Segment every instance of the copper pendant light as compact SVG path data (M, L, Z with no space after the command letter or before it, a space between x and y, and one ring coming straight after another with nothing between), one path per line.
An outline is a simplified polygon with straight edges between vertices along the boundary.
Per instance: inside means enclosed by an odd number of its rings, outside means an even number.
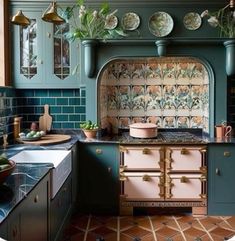
M29 17L28 19L22 12L22 10L20 10L12 17L11 22L14 24L24 26L28 26L30 23Z
M66 21L57 14L57 8L56 3L57 2L53 1L46 10L43 14L42 16L42 20L56 24L61 24L65 22Z

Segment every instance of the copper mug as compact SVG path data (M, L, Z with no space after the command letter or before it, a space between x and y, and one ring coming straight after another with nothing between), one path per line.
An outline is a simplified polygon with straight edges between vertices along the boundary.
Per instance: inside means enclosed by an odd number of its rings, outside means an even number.
M216 137L220 139L224 138L222 137L227 137L231 136L232 128L231 126L219 125L217 125L215 126L216 130Z

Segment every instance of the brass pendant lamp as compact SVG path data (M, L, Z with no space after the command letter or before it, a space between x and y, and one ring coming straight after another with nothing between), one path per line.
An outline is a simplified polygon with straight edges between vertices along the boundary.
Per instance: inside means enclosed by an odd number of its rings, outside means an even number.
M22 12L22 10L20 10L12 17L11 22L14 24L22 26L28 26L30 23L29 17L28 19Z
M43 14L42 16L42 20L56 24L61 24L65 22L66 21L57 14L57 8L56 3L57 2L53 1L46 10Z

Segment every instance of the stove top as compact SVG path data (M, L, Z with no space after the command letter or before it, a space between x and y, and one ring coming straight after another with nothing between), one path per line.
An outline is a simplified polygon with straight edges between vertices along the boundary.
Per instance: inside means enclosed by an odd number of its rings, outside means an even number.
M128 132L124 133L123 134L123 142L127 142L135 144L139 144L144 143L152 144L171 143L177 143L192 144L196 144L205 143L205 141L200 137L196 135L189 132L159 132L157 136L154 138L139 138L131 137Z

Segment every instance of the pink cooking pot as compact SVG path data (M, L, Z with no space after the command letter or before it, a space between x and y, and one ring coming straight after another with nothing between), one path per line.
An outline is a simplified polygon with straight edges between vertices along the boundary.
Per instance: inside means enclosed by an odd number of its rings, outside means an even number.
M134 123L129 126L130 128L130 136L138 138L152 138L157 136L158 128L157 130L157 125L152 123Z

